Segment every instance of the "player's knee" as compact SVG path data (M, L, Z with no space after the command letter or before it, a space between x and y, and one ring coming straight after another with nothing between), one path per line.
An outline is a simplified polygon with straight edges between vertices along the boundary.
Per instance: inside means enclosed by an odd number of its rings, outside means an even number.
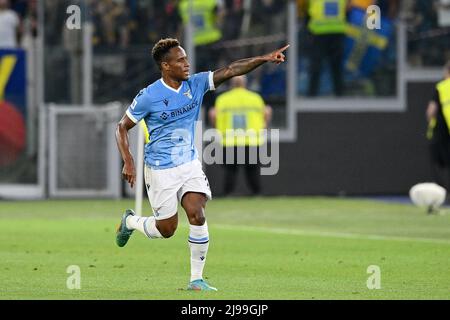
M169 238L173 236L177 228L178 223L178 219L176 215L166 220L161 220L157 221L157 225L156 225L159 231L164 238Z
M195 210L189 217L189 223L192 225L202 225L204 224L206 220L204 215L203 212L202 208L198 209L200 210Z
M177 228L176 226L164 226L159 228L159 231L164 238L169 238L173 236L174 235Z

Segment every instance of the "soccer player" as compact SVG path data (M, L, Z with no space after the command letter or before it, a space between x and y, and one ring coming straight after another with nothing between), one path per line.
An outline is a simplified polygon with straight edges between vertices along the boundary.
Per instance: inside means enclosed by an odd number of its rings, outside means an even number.
M188 241L191 254L191 277L187 290L218 291L203 280L203 271L209 244L209 234L204 212L207 200L212 198L208 181L202 169L194 143L194 132L204 94L210 90L214 90L225 81L235 76L246 74L266 62L281 63L285 61L284 52L289 45L265 55L239 60L217 70L190 75L188 57L177 39L166 38L159 41L152 49L153 58L161 70L162 77L139 92L118 124L116 131L116 140L124 163L122 173L123 178L133 187L136 179L136 172L133 159L129 149L128 131L136 125L143 118L150 133L150 142L145 145L145 169L144 173L148 196L154 216L146 217L136 216L132 210L125 210L116 233L116 242L119 247L125 246L134 230L138 230L151 239L169 238L175 233L178 223L177 207L179 201L187 215L190 226Z

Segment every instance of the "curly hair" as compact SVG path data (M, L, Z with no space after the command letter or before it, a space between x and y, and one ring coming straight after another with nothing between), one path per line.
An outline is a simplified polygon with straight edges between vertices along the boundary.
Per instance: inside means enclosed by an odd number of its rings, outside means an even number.
M160 69L161 69L161 64L163 61L165 57L171 48L176 47L181 45L177 39L170 38L166 38L164 39L160 39L154 46L152 50L152 56L154 60L157 64Z

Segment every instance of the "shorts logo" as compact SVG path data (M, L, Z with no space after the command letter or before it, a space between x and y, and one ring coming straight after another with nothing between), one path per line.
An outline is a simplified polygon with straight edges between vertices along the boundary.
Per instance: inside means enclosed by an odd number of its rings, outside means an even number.
M168 120L166 119L170 116L165 112L163 112L160 117L162 120Z
M161 209L159 208L153 208L154 214L155 217L159 217L160 213L158 211Z

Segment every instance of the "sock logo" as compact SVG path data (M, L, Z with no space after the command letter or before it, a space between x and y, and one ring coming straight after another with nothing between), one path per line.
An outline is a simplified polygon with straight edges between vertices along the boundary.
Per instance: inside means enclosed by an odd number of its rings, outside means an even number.
M200 256L200 260L202 261L205 260L205 256Z

